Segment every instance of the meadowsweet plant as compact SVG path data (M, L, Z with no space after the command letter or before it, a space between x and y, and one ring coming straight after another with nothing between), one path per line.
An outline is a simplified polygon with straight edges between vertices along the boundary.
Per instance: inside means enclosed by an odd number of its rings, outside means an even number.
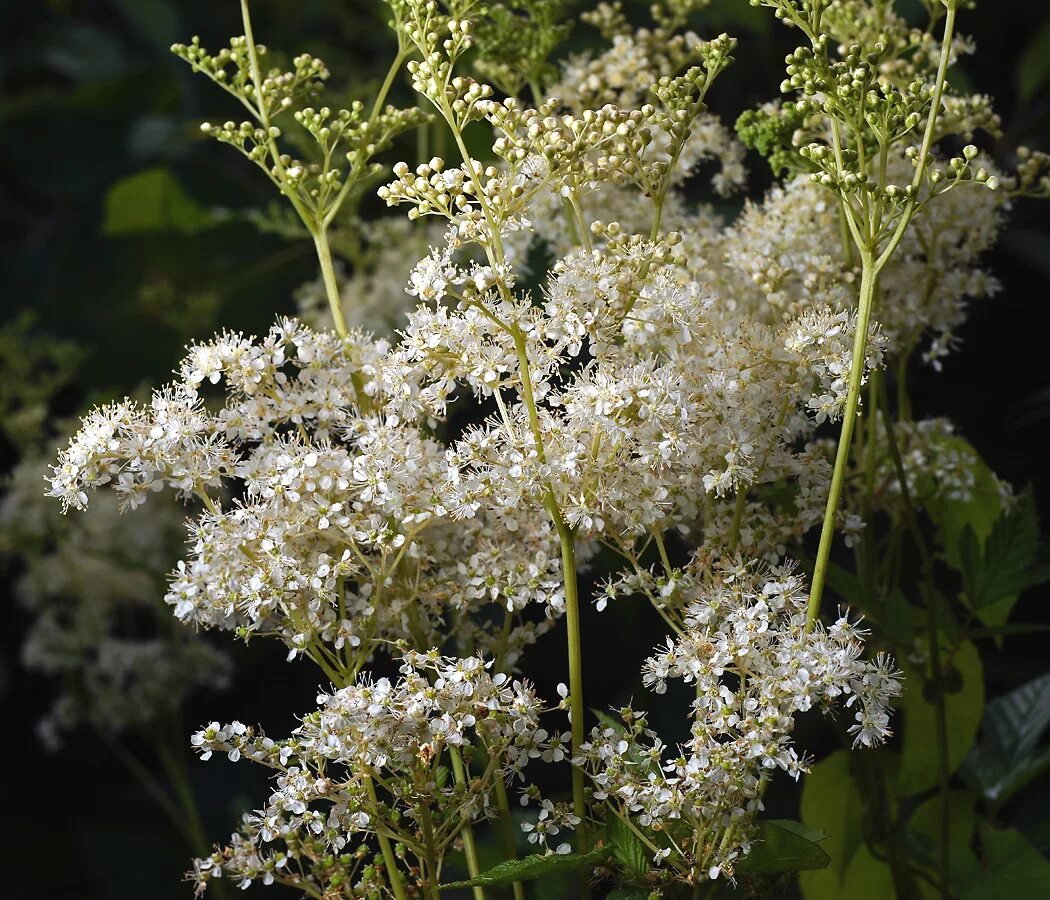
M1015 195L1046 192L1045 159L1027 152L1015 177L1000 174L971 141L999 127L988 98L953 94L946 73L971 44L956 34L959 0L927 0L928 28L911 25L888 0L760 0L803 39L788 58L781 98L740 116L736 135L707 108L738 49L734 38L689 29L706 0L657 0L649 27L635 27L618 4L603 3L582 17L606 44L559 61L556 50L570 29L557 2L390 1L397 53L375 102L339 111L313 106L327 71L316 58L297 56L290 71L267 70L244 3L244 34L213 56L195 41L174 51L241 101L252 120L203 128L257 163L294 208L317 247L321 281L301 294L304 320L281 319L261 339L228 332L189 347L173 381L144 404L118 402L92 411L53 467L49 491L69 509L89 506L91 490L107 485L131 508L166 488L203 504L165 598L175 617L190 626L282 641L290 660L312 660L325 684L291 736L273 740L255 725L210 723L190 739L204 759L218 753L273 769L275 790L225 845L196 861L191 876L202 892L218 879L290 886L311 897L440 897L448 888L524 897L526 881L576 873L572 896L589 897L596 881L623 897L697 896L828 863L815 825L763 819L765 792L775 776L804 777L812 764L792 740L797 717L814 709L840 717L843 741L862 756L891 737L904 666L936 701L942 818L960 756L945 743L946 670L965 649L967 621L941 646L941 604L929 603L924 637L893 620L903 606L904 530L913 532L924 586L936 575L916 507L948 534L973 607L993 537L946 521L990 486L1003 522L1017 523L1015 498L943 420L909 421L905 375L913 353L936 367L951 350L968 301L996 293L995 277L980 264ZM660 737L641 697L612 712L589 709L583 682L589 644L580 608L647 602L667 635L636 668L644 690L680 699L681 742ZM334 265L328 231L344 203L376 178L374 156L410 127L452 152L393 164L376 195L408 216L355 226L350 274ZM745 144L762 153L784 179L730 222L693 198L697 171L713 163L712 193L725 197L746 185ZM542 699L521 675L540 635L563 631L559 695ZM934 869L893 857L891 881L902 897L919 876L949 897L953 870L946 854ZM282 117L294 120L316 144L302 161L282 151ZM419 104L403 111L382 104L403 69ZM827 588L855 607L821 618ZM531 808L518 844L511 797ZM905 743L923 740L918 716L906 711ZM854 554L857 575L843 574L832 549ZM885 388L887 366L899 380L896 416ZM504 861L481 866L491 832ZM589 568L598 587L587 597L579 575ZM889 828L871 838L895 852Z

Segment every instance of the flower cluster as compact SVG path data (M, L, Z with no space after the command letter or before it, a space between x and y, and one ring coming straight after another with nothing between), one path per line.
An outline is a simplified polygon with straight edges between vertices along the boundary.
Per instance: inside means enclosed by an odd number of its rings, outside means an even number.
M228 847L194 864L199 889L216 877L234 877L244 889L254 882L281 883L332 896L360 896L353 881L360 856L349 852L366 835L378 836L385 845L383 865L395 866L390 840L415 859L420 880L432 890L439 876L444 855L465 824L494 814L494 793L519 776L529 760L549 754L547 732L539 726L540 703L528 684L490 673L480 658L452 659L434 652L405 654L398 681L366 678L318 697L318 711L307 716L289 739L275 741L239 722L212 723L190 739L204 760L221 751L231 760L247 759L275 770L276 787L264 808L245 816L240 830Z
M791 744L796 715L812 708L830 709L839 700L854 711L854 745L873 746L889 737L887 703L900 693L899 675L885 656L870 662L862 658L864 632L844 614L830 626L806 629L807 586L789 565L767 567L699 557L685 570L674 573L662 592L663 607L682 622L679 631L648 659L642 669L645 685L662 694L672 678L695 686L690 741L676 750L667 747L649 726L645 714L628 707L620 711L621 724L610 720L593 729L579 757L591 775L596 799L607 801L619 816L628 817L643 829L656 861L670 867L687 883L733 875L734 861L748 852L753 814L761 809L763 788L778 768L796 778L807 768Z
M932 147L938 138L996 126L988 103L946 94L944 67L966 44L953 40L954 4L941 43L890 14L876 27L860 0L764 0L810 41L789 56L784 101L741 119L739 134L792 176L728 223L683 191L688 174L705 159L719 160L718 194L743 182L742 148L704 104L736 47L726 34L706 41L684 28L703 0L656 2L654 28L633 30L615 4L589 15L612 47L565 63L553 98L540 97L557 28L552 3L496 4L488 11L468 0L392 2L401 63L461 155L397 163L378 197L408 210L409 225L354 226L353 270L340 288L326 233L355 176L308 168L280 154L269 118L287 105L330 160L337 143L371 154L383 128L419 121L422 115L318 111L298 103L320 71L261 77L250 29L218 58L192 47L178 52L251 104L261 125L223 128L219 138L242 143L288 196L315 241L334 332L324 330L313 288L309 324L282 319L261 339L230 333L190 347L175 381L144 405L122 402L92 412L53 468L50 492L67 507L86 508L91 489L110 484L130 507L166 486L205 504L166 597L183 623L281 639L291 658L309 657L331 683L291 738L277 742L239 723L213 724L192 738L200 753L251 759L277 770L277 789L224 849L196 863L199 886L218 876L287 884L313 896L407 896L405 883L434 898L446 850L461 841L472 877L479 873L471 823L508 814L505 790L531 760L572 762L573 804L542 800L527 839L547 851L590 850L593 828L625 826L652 852L649 884L730 876L749 849L770 776L806 770L791 741L796 715L844 701L857 746L884 742L899 677L887 656L863 659L865 632L845 614L826 627L817 618L833 535L857 544L869 522L839 508L862 391L876 405L885 358L906 359L920 344L934 364L949 350L969 299L994 294L996 281L980 266L1008 205L989 190L1000 178L973 147L943 162ZM671 632L643 668L643 681L660 694L674 678L693 687L690 741L670 751L634 708L585 735L578 572L603 551L609 578L596 600L645 597ZM564 616L567 623L570 735L546 733L532 688L496 672L514 672L526 648ZM969 471L939 425L903 428L912 486L964 495ZM817 561L809 587L785 561L823 521ZM871 450L870 492L889 496L899 468ZM404 662L397 682L361 674L392 652ZM479 40L480 68L512 96L459 71ZM466 126L492 132L492 156L470 152ZM834 454L820 432L827 422L842 423ZM380 340L345 325L356 318L385 333ZM1038 160L1017 175L1028 185L1040 180Z

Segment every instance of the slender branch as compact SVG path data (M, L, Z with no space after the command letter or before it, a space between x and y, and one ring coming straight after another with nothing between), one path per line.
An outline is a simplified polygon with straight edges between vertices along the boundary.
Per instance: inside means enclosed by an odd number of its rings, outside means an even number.
M830 558L831 545L834 539L836 517L852 443L852 438L862 384L869 323L877 279L870 252L862 249L862 277L852 363L845 408L814 570L807 613L807 627L811 628L819 616L820 604Z
M499 821L499 829L506 859L511 860L518 859L514 830L506 787L501 777L496 777L495 788L497 804L501 814ZM516 880L512 885L514 900L525 900L525 894L523 884Z
M461 832L469 875L473 879L477 878L481 873L473 828L467 815L464 811ZM457 747L449 745L449 753L451 758L454 778L456 784L464 788L468 786L467 772L461 755ZM485 900L484 887L474 886L473 891L474 900Z
M583 690L581 634L575 552L575 533L560 517L557 526L561 548L565 595L570 687L571 739L573 759L578 755L585 739L584 720L585 712ZM578 853L586 853L588 849L586 795L584 770L572 762L572 790L574 811L580 821L576 828L576 849ZM587 899L590 895L589 872L583 871L580 877L580 896Z
M407 895L396 860L396 855L388 837L384 833L377 832L381 853L383 857L389 883L397 900L407 900ZM364 775L364 782L371 802L374 808L378 808L379 803L373 780L370 776Z

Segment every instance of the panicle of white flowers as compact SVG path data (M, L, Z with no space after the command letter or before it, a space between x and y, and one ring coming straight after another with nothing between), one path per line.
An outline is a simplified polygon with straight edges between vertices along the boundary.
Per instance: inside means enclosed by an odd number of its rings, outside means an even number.
M695 686L690 741L676 749L667 747L649 727L645 714L628 707L619 712L620 723L608 719L593 729L579 761L590 773L596 798L643 830L654 853L653 866L666 867L688 883L732 875L735 861L748 852L754 816L762 809L762 791L774 771L781 770L796 778L806 770L792 743L795 716L814 707L827 710L840 701L853 712L854 745L873 746L889 738L888 702L900 693L899 676L891 660L881 655L872 662L861 658L865 633L846 613L830 626L806 627L806 585L789 564L771 567L726 558L713 563L703 558L668 581L661 592L667 608L679 614L682 628L647 660L642 669L645 685L662 694L672 678Z
M981 255L994 244L1010 202L1003 192L986 191L975 185L962 185L956 190L939 195L916 215L896 254L882 273L877 318L887 349L902 353L929 340L922 357L934 366L957 345L953 335L965 319L969 301L996 295L999 281L981 265ZM821 297L835 309L854 308L859 274L854 260L843 254L840 213L835 202L821 187L801 178L773 188L761 203L749 203L726 237L727 256L735 267L747 274L779 314L796 314L811 307L814 294Z
M241 722L213 723L192 735L191 743L205 760L218 751L232 760L247 759L275 770L276 787L264 808L248 816L227 847L196 863L195 872L201 890L213 878L225 876L238 879L240 886L276 882L329 890L332 865L366 835L384 835L396 840L430 878L437 877L443 855L465 823L493 815L495 783L516 781L529 761L550 755L548 735L538 722L543 707L529 685L489 671L491 665L478 657L450 658L434 652L405 654L397 680L365 678L318 696L318 711L306 716L289 739L275 741ZM450 777L449 754L457 756L471 777Z
M944 45L890 14L881 33L860 0L760 0L810 40L789 56L784 100L741 118L739 135L792 176L731 223L686 201L682 182L705 159L721 162L714 186L722 194L744 181L743 148L704 107L709 87L732 61L735 42L725 35L706 41L681 29L704 0L658 1L654 29L632 29L615 3L589 15L613 47L567 62L553 97L495 99L493 87L459 72L477 37L483 76L540 95L558 25L546 0L483 7L472 0L394 0L391 13L414 86L451 130L461 159L398 163L379 198L437 226L417 230L419 252L406 261L407 228L377 227L343 294L388 299L380 341L345 326L330 259L322 281L339 334L283 319L262 340L229 333L190 348L174 382L144 406L123 402L92 412L53 468L50 494L79 509L96 486L111 485L129 506L166 486L205 502L166 598L183 622L281 638L292 657L309 656L333 684L291 737L279 742L239 723L213 724L192 737L201 753L245 757L276 769L277 789L224 849L196 864L199 885L223 875L354 897L383 891L377 870L405 869L427 891L435 885L443 854L473 820L492 815L497 784L521 778L528 760L558 761L575 754L606 814L629 821L653 853L654 873L692 884L728 875L748 850L767 781L778 768L796 777L806 768L790 740L798 713L846 705L856 745L874 746L889 737L889 703L900 690L892 660L862 658L864 631L846 615L823 627L807 608L811 590L785 561L823 516L840 470L818 433L826 421L852 426L860 385L890 355L908 354L921 342L934 365L949 350L969 300L996 291L980 261L1007 210L994 168L972 147L941 161L931 139L998 125L985 99L940 94L932 69L971 47L962 39ZM581 692L559 690L575 733L549 735L532 688L488 671L513 672L524 650L577 603L575 573L604 545L622 560L596 600L647 597L672 633L643 666L643 681L659 693L676 677L693 686L690 741L669 749L631 707L581 740ZM272 74L259 93L250 49L235 41L228 55L179 51L255 107L259 122L218 135L248 148L301 203L315 238L352 176L315 171L279 154L267 117L287 105L322 148L364 145L353 166L367 165L380 119L301 106L301 96L323 73L307 60L301 77ZM936 474L936 490L965 497L969 470L941 424L901 428L914 493ZM573 806L543 800L526 829L530 843L560 853L590 824L578 770ZM1009 191L1039 191L1046 161L1027 154ZM403 655L400 680L360 675L379 650ZM494 160L471 156L462 129L491 127ZM831 520L852 545L868 523L833 506ZM477 412L459 431L445 427L449 406L474 401ZM664 539L672 536L692 554L686 567L673 565ZM889 461L878 458L874 487L892 495ZM915 147L937 98L940 125ZM879 255L880 301L871 314L874 257Z

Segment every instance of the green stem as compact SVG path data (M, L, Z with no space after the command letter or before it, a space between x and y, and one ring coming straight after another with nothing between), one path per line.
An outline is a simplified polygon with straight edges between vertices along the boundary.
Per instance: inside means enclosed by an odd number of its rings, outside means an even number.
M418 807L420 822L422 826L424 835L424 863L426 875L423 885L425 896L431 900L440 900L439 876L434 828L429 806L424 802Z
M473 829L468 818L464 813L463 820L463 826L461 832L468 869L471 879L476 879L481 873ZM468 782L466 770L463 760L458 748L449 745L449 753L451 758L454 778L457 785L467 789ZM485 893L483 888L479 886L474 886L473 891L474 900L485 900Z
M559 515L556 525L561 547L566 610L567 645L569 661L571 733L572 752L573 758L577 756L585 739L584 724L584 706L580 618L575 553L575 534ZM587 836L585 774L581 767L572 764L572 788L574 812L580 821L576 829L577 836L576 849L578 853L586 853L588 849ZM580 896L584 898L590 897L589 872L581 872Z
M511 814L506 787L501 777L497 777L495 785L497 804L501 814L499 822L499 831L507 860L514 860L518 859L513 820ZM515 900L525 900L524 888L521 882L516 881L511 884Z
M346 339L349 333L342 310L341 296L337 281L326 231L322 229L313 233L314 242L321 270L323 282L325 289L336 331L342 339Z
M947 9L939 62L931 103L931 107L920 151L920 155L911 186L911 195L894 232L876 263L877 270L881 271L898 247L910 222L918 200L919 188L925 175L934 139L936 124L940 111L950 58L958 0L946 0Z
M879 256L873 259L877 247L857 241L862 263L862 275L856 332L846 405L829 496L820 538L807 614L807 628L812 628L818 616L834 532L836 515L849 456L866 354L868 324L879 275L898 247L915 211L919 190L926 173L947 76L958 0L946 0L947 10L938 69L928 118L909 198L892 235Z
M743 514L745 509L749 491L747 487L740 486L735 499L734 508L727 548L730 554L735 553L738 545L742 523Z
M819 616L820 604L830 558L830 552L835 532L835 521L852 443L852 438L863 378L869 322L877 281L877 274L870 251L862 251L862 278L852 361L842 425L814 570L807 614L807 628L811 628Z
M936 599L932 590L925 591L927 601L930 660L929 678L936 697L935 712L936 736L939 782L939 887L942 900L950 900L950 813L949 798L950 766L948 748L947 718L941 679L941 666Z
M385 834L377 832L377 836L386 869L388 881L397 900L407 900L407 895L397 863L393 847L389 839ZM377 810L377 818L379 803L373 780L370 776L364 775L364 782L373 808Z

